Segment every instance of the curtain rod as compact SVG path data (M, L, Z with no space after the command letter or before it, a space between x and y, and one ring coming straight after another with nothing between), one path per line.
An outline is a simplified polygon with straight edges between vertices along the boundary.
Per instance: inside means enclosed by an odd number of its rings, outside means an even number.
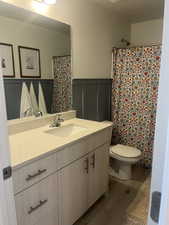
M158 46L162 46L162 44L160 43L158 44L154 44L146 45L142 45L127 47L120 47L122 48L118 47L114 47L111 49L125 49L134 48L145 47Z

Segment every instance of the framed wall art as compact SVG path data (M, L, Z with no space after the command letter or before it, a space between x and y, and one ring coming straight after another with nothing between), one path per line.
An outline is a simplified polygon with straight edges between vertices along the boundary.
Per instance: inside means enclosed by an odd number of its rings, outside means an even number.
M1 62L0 62L1 64L3 77L15 77L15 71L14 60L13 45L11 44L4 43L0 43L0 53L1 59L0 57Z
M20 67L21 77L28 78L40 78L41 76L41 71L40 54L40 50L35 48L31 48L22 46L18 46L19 55Z

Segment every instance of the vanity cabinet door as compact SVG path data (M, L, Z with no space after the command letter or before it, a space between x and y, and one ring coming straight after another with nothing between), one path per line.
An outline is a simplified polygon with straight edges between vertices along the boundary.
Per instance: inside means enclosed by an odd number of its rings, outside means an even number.
M57 174L55 174L48 177L24 191L20 193L15 196L16 209L18 225L58 225L58 205L57 191L58 187L56 186L58 185L57 178L58 180Z
M59 203L61 207L60 209L61 219L61 225L71 225L75 223L85 212L87 209L87 197L89 166L89 162L88 155L87 157L83 157L83 158L62 169L59 174L59 189L60 203Z
M89 192L88 203L88 207L90 207L107 191L108 187L108 178L109 158L109 144L105 144L96 149L95 151L89 154L90 169L89 178Z

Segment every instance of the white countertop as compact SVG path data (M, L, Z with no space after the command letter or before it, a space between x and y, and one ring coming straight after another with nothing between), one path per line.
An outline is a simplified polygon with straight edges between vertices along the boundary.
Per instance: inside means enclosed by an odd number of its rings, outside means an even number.
M53 151L58 151L64 147L77 141L80 139L104 129L112 126L112 122L98 122L74 118L66 121L62 123L63 125L61 126L69 125L67 124L72 124L85 127L87 130L79 132L78 133L68 137L58 137L45 132L46 131L50 129L58 129L60 128L49 128L49 124L38 128L29 130L19 133L10 135L9 138L10 143L11 159L11 164L13 169L23 166L26 162L30 162L30 161Z

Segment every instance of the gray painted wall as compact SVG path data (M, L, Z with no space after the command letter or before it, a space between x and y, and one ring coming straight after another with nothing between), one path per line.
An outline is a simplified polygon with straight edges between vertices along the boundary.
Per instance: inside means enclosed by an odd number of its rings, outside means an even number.
M79 118L98 121L110 120L111 122L111 106L112 86L112 80L110 79L74 79L73 82L73 89L72 87L73 95L73 109L77 111L77 117Z
M6 103L7 113L7 117L10 121L10 119L15 119L20 117L20 111L21 97L22 85L24 81L28 87L29 90L31 82L33 83L33 85L35 92L37 100L38 101L39 84L40 82L43 90L47 108L48 113L51 113L52 96L53 92L53 80L49 79L50 80L44 79L4 79L4 84Z

